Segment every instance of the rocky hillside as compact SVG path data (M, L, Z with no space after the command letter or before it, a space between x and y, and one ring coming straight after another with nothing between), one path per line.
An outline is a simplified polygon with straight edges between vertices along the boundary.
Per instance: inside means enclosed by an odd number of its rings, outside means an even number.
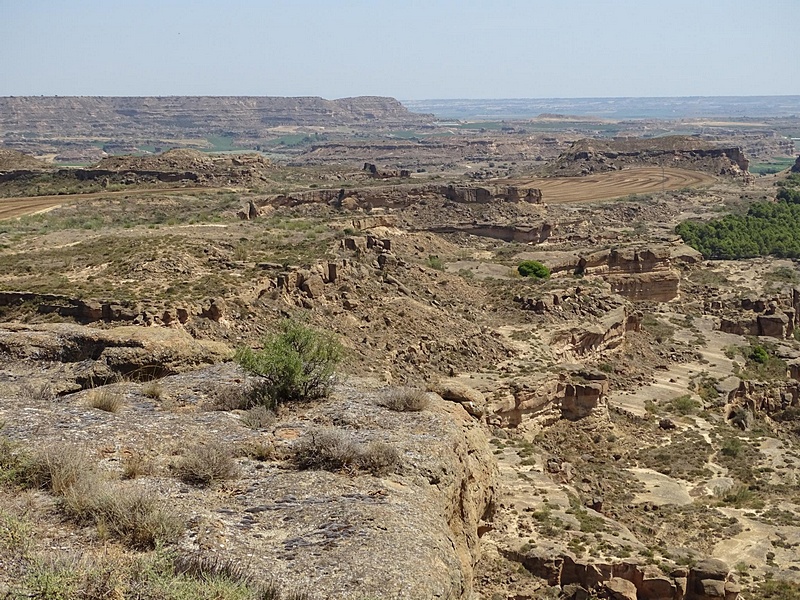
M584 175L596 172L606 172L632 166L653 165L687 168L708 171L714 174L724 175L741 176L748 171L749 162L740 147L721 147L709 142L685 136L668 136L656 139L642 138L622 138L610 140L583 139L576 142L548 168L551 173L557 175Z

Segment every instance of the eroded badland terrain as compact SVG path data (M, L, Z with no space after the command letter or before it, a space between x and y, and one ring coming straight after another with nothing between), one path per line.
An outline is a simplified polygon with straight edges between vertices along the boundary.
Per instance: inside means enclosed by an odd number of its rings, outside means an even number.
M0 598L88 598L587 599L689 600L799 597L800 576L800 275L793 235L800 174L755 174L752 163L791 166L797 120L614 121L553 115L504 123L441 122L387 99L68 99L0 99L0 560ZM334 378L317 381L329 394L310 398L267 396L243 349L268 349L286 323L343 347ZM522 277L517 268L529 260L545 265L550 277ZM680 223L714 221L717 233L691 226ZM751 229L768 217L772 233Z

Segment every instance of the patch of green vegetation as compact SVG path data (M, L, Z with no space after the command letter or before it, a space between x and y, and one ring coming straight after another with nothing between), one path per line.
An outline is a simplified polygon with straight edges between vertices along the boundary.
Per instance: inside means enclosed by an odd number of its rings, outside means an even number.
M259 378L259 383L252 388L250 407L262 404L271 409L284 402L305 401L322 398L328 394L334 382L334 371L342 357L343 347L331 332L318 331L294 320L286 320L281 325L280 331L264 339L262 349L255 351L244 346L236 350L235 358L244 369Z
M207 137L206 139L211 146L210 152L230 152L236 150L240 150L245 149L235 144L235 135L226 135L212 135Z
M675 398L663 404L664 408L669 412L685 416L687 415L694 414L698 411L701 405L697 400L693 399L691 395L687 394Z
M690 481L710 474L707 468L708 457L712 454L712 447L700 434L694 431L688 430L675 435L666 445L644 448L635 457L643 465L666 475Z
M754 600L800 600L800 583L791 581L768 578L768 579L761 583L755 591L754 595L749 595Z
M693 390L705 403L712 403L719 398L719 393L717 390L718 379L710 376L706 371L698 375L693 376L689 384L689 389Z
M268 141L266 145L271 146L285 146L289 147L309 145L313 143L327 138L323 136L310 136L306 134L286 134L288 135L281 136Z
M480 121L476 122L471 122L459 124L457 128L472 130L489 130L493 131L500 130L504 127L506 127L506 123L503 121Z
M738 352L746 359L744 368L735 368L735 374L739 377L746 380L767 381L780 381L786 379L788 368L785 361L775 356L773 345L752 340L749 347L738 347Z
M546 279L550 277L551 273L549 268L545 265L537 261L528 260L520 263L517 268L519 274L524 277L531 277L537 279Z
M763 463L764 455L750 442L734 434L728 427L720 428L721 439L719 451L715 461L727 469L729 475L744 485L751 486L755 489L760 488L762 484L762 476L758 469L758 465Z
M650 333L654 337L657 342L662 343L671 339L675 332L675 327L657 318L651 313L646 313L643 318L642 322L642 326L646 332Z
M774 174L791 167L795 162L795 158L782 156L780 157L774 157L764 161L750 164L748 170L752 173L760 175Z
M773 269L765 274L764 277L769 281L793 284L800 284L800 275L794 267L782 266Z
M718 500L718 505L732 506L736 508L748 508L759 509L764 507L764 502L758 493L745 484L738 484L727 490L715 492L715 496Z
M735 259L769 255L791 258L800 257L800 183L800 178L790 177L783 181L776 198L779 202L759 202L752 205L745 215L730 214L707 222L685 221L676 227L676 233L682 237L686 243L699 251L708 259Z
M434 269L442 271L444 270L444 263L441 258L435 255L430 255L427 260L427 266Z

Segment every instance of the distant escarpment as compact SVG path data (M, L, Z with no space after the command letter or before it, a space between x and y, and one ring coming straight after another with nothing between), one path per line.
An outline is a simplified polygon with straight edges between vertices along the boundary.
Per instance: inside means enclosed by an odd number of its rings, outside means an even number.
M394 127L431 122L433 116L410 113L400 102L392 98L370 96L329 100L317 97L295 97L171 96L167 97L0 97L0 134L6 146L32 139L68 140L73 142L87 138L113 140L119 143L166 140L205 139L209 136L254 139L265 137L269 129L279 126L307 126L364 125Z
M131 132L153 130L205 134L215 130L221 133L235 133L279 125L324 125L369 123L379 121L388 125L429 120L429 116L411 113L398 101L392 98L370 96L329 100L317 97L172 96L168 97L0 97L0 129L5 133L19 131L57 134L70 131L84 134L88 127L96 136L127 130Z
M620 138L607 141L591 139L578 140L548 168L549 174L562 176L581 175L618 170L628 167L650 165L693 169L710 172L714 174L741 177L748 177L749 161L740 147L718 147L706 141L686 136L669 136L661 138Z

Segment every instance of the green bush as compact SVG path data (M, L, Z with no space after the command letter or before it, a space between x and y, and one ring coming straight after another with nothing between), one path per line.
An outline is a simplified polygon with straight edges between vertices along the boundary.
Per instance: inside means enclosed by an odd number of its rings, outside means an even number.
M758 345L752 347L750 351L749 358L755 362L761 364L766 364L769 359L769 355L767 351L763 346Z
M262 350L256 351L243 347L236 351L235 358L246 371L260 378L260 382L252 388L249 407L263 405L272 408L283 402L304 401L326 397L332 385L335 368L341 359L342 351L341 345L332 333L318 331L292 320L288 320L283 323L281 332L265 338Z
M442 271L444 270L444 264L440 257L434 255L430 255L427 262L428 266L434 269Z
M528 260L530 261L524 261L520 263L517 269L520 275L524 277L534 277L540 279L545 279L549 278L551 273L548 267L537 261Z

